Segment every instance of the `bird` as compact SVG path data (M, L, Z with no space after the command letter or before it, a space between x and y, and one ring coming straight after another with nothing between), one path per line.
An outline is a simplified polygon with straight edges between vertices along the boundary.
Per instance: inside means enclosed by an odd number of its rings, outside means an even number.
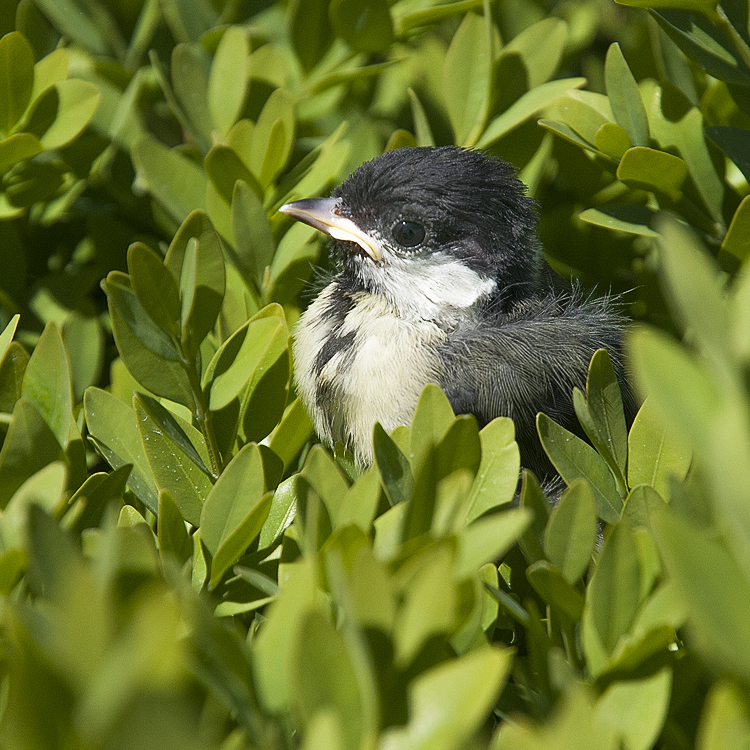
M512 165L478 150L442 146L397 148L361 165L328 197L294 200L278 210L329 235L334 272L298 320L292 344L296 388L320 438L331 446L339 441L352 451L356 465L363 470L374 462L373 429L377 421L387 432L410 423L423 388L430 382L442 387L456 414L473 414L481 428L499 415L513 418L522 465L543 481L557 476L542 447L536 431L536 414L542 411L563 426L580 434L572 402L573 387L584 388L590 359L598 348L608 349L622 380L621 341L626 319L616 298L586 294L578 283L557 275L545 260L537 233L537 207Z

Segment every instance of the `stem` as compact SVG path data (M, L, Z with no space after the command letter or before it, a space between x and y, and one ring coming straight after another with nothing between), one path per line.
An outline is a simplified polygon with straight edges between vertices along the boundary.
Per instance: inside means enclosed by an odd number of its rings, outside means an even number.
M199 425L205 440L214 479L218 479L223 467L220 451L213 427L213 415L208 406L196 370L196 360L192 357L190 361L183 361L189 379L195 402L195 409L194 416Z

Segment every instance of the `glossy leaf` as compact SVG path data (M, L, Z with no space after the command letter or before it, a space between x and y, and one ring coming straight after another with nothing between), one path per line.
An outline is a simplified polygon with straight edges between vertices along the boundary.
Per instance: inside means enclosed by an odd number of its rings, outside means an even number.
M544 414L538 414L537 419L537 427L543 447L555 467L568 485L577 479L584 479L588 481L593 491L597 514L602 520L610 522L617 519L623 502L618 493L615 481L606 463L589 445L573 434L558 425Z
M111 272L102 285L108 297L114 337L121 357L132 376L149 391L192 408L194 404L194 396L189 378L181 360L181 355L174 340L154 324L138 301L127 276L118 272Z
M484 19L470 12L464 18L453 38L446 54L443 72L443 87L444 97L456 144L471 147L477 141L486 120L489 101L490 73L491 64Z
M0 508L5 508L10 499L23 483L50 463L65 460L62 449L54 434L35 406L23 398L16 403L0 454Z
M333 0L329 7L329 15L332 26L338 36L344 39L354 51L370 53L385 51L393 42L393 27L388 4L385 0Z
M626 62L618 44L614 43L610 47L607 53L605 69L607 92L615 121L627 132L632 145L648 147L649 143L649 132L647 114L636 82Z
M587 223L622 232L649 237L655 237L659 234L650 226L656 213L647 207L634 204L611 204L597 208L590 208L579 214L578 218Z
M487 562L497 562L521 536L530 524L532 515L523 507L479 519L467 526L459 536L455 567L456 575L461 576L473 575Z
M685 478L691 462L691 452L681 440L666 426L655 412L655 406L652 399L646 399L633 422L628 439L628 483L631 488L644 483L652 487L664 498L669 498L672 478L677 481L681 481Z
M277 176L287 162L293 146L295 128L294 105L291 96L282 89L276 89L266 102L256 122L252 135L248 165L263 188L267 187Z
M649 148L639 147L633 147L624 154L617 170L617 178L630 187L654 191L665 194L672 200L678 200L682 193L682 187L688 174L687 164L680 158L668 153Z
M266 268L271 265L275 249L275 244L266 212L256 193L244 182L236 182L231 202L232 222L232 231L240 269L246 275L254 280L258 289L262 288Z
M213 59L208 80L207 97L207 104L214 127L223 135L227 133L240 114L245 99L248 82L248 63L249 47L245 28L238 26L231 26L224 32Z
M745 680L750 672L750 659L745 646L750 638L750 630L744 611L744 603L750 594L750 585L737 563L717 541L709 537L704 531L670 512L665 512L655 519L656 540L669 576L687 607L688 614L699 648L725 670Z
M553 509L544 532L544 551L547 557L569 583L573 584L584 574L591 561L597 538L597 522L593 494L588 483L580 480L573 483L566 491Z
M578 590L573 587L559 569L545 560L540 560L530 565L525 574L532 586L547 604L556 609L574 622L579 622L583 611L584 598Z
M145 455L159 489L168 491L179 508L183 518L194 526L199 526L203 502L212 489L211 473L207 466L210 462L202 435L188 423L180 424L176 417L155 400L142 394L136 394L133 400L136 422L141 438Z
M721 246L722 250L730 253L741 261L745 261L750 254L750 196L745 196L733 216L730 224Z
M467 521L471 522L489 510L511 502L516 491L520 467L520 456L515 437L515 429L511 419L500 417L489 423L480 431L481 449L481 460L470 494Z
M607 350L599 349L593 356L588 371L585 398L578 388L574 390L574 406L579 422L594 446L610 467L623 488L628 453L627 430L621 393L618 381Z
M89 388L84 397L84 411L89 434L94 438L108 463L115 469L128 464L133 467L128 477L128 485L135 495L154 513L158 513L158 490L145 454L133 411L130 407L111 394L98 388Z
M217 410L228 404L265 369L269 368L287 349L287 332L283 312L279 306L272 305L259 312L222 345L214 357L207 372L211 379L210 409Z
M162 555L173 555L181 562L185 562L192 553L192 544L187 532L183 518L178 506L168 491L162 489L159 494L159 500L157 522L159 550Z
M636 546L631 529L622 523L615 526L605 542L600 558L588 587L583 620L583 645L589 667L595 677L604 671L609 655L613 652L621 637L627 633L633 622L639 602L640 572Z
M128 265L132 287L138 301L149 316L156 325L176 338L180 336L180 303L179 290L175 279L157 254L142 243L134 243L128 250Z
M463 747L472 735L477 731L497 696L510 668L509 652L491 648L478 650L429 670L416 679L409 687L410 722L404 727L387 729L381 742L381 750L405 750L409 748L434 748L439 744L445 747Z
M265 481L261 453L256 445L248 444L228 464L212 489L203 506L200 521L202 541L213 557L209 587L214 588L229 568L237 561L244 551L259 534L270 510L272 495L265 492Z
M176 223L181 223L194 209L206 209L206 176L202 169L176 151L170 150L149 136L144 136L135 143L132 152L133 160L140 177L149 191L168 213Z
M0 67L3 71L2 81L0 85L0 132L8 136L23 114L31 98L34 75L34 53L29 43L22 34L14 31L0 38Z

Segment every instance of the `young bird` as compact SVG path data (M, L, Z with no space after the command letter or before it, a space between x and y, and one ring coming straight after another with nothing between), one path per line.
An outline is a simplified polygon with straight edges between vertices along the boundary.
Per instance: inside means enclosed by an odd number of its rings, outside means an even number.
M281 211L329 235L339 270L301 317L295 333L294 354L297 389L320 437L330 445L339 440L351 449L360 468L373 461L372 433L376 421L388 432L410 422L423 386L435 382L445 391L455 412L473 414L482 426L500 414L514 419L522 464L544 479L555 475L536 435L535 416L540 410L571 430L577 426L572 403L572 387L584 388L589 360L597 348L607 348L617 363L623 321L608 298L591 299L553 273L542 257L537 238L535 206L510 165L480 152L450 147L393 150L359 167L329 198L300 200L281 206Z

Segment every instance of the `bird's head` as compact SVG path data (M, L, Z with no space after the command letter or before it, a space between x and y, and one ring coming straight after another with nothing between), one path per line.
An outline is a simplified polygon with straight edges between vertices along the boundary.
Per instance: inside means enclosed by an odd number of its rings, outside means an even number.
M479 152L451 147L394 149L359 167L329 198L300 200L281 206L281 211L332 236L334 250L344 269L370 291L386 295L398 308L411 310L424 317L442 317L439 308L462 308L497 290L516 297L533 280L538 261L535 206L509 164Z

